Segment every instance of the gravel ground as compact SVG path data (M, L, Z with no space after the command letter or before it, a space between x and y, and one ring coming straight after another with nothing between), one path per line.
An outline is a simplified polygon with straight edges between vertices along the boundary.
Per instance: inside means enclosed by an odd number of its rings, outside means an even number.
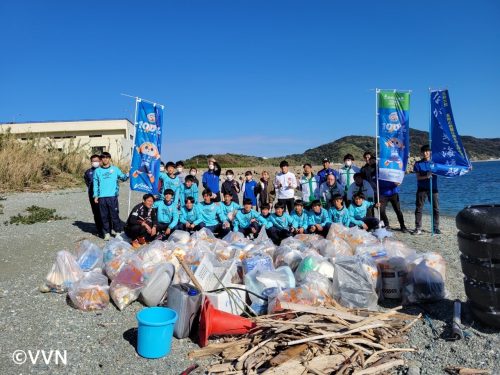
M81 239L90 239L100 245L104 242L93 235L92 218L85 191L78 189L44 193L23 193L8 195L6 200L1 202L4 206L4 214L0 216L0 224L32 204L57 209L57 213L68 218L60 221L30 225L1 225L0 242L0 374L28 373L47 374L92 374L96 373L115 374L140 374L147 373L178 374L191 364L186 354L197 346L188 340L174 340L171 355L157 360L147 360L138 356L135 350L135 315L143 306L139 303L134 303L121 312L112 306L101 312L82 312L67 306L65 295L39 293L38 289L54 260L55 253L62 249L74 250ZM442 254L448 262L446 286L449 292L449 300L423 306L413 306L404 310L413 314L424 313L430 318L418 322L409 337L408 345L418 348L420 352L407 356L413 374L442 374L444 367L451 365L489 369L495 374L500 374L500 331L487 328L474 321L464 303L463 321L470 335L467 340L449 341L453 301L457 298L465 302L454 218L443 218L441 227L443 235L431 237L428 232L416 237L394 231L395 236L420 251L434 250ZM13 353L17 350L34 351L67 350L67 364L44 363L40 356L34 366L29 359L19 366L13 362ZM120 200L124 220L128 197L124 191ZM408 226L412 228L413 214L408 212L405 216ZM139 194L133 193L132 202L140 201ZM207 363L199 362L202 369ZM425 216L424 226L429 224Z

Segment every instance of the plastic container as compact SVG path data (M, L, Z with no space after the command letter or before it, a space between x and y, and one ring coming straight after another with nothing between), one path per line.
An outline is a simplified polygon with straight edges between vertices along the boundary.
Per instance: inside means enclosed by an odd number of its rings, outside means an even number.
M138 312L136 316L138 323L138 331L137 350L138 354L145 358L160 358L165 356L170 352L174 327L178 317L176 311L163 307L150 307L145 308Z

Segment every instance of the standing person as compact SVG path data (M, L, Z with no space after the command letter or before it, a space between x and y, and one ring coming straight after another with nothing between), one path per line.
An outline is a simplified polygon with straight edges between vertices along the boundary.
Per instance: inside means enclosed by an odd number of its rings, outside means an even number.
M181 183L177 175L176 174L175 165L172 161L166 162L166 174L160 175L160 179L162 179L162 186L163 188L162 195L164 195L166 190L170 189L174 191L174 197L173 197L176 207L180 199L180 195Z
M354 159L353 155L347 153L344 157L344 166L339 169L339 181L344 187L344 198L346 198L348 189L354 181L354 174L360 172L360 170L357 166L353 165Z
M152 194L145 194L143 197L143 202L135 206L132 210L127 220L124 230L126 234L132 241L132 245L134 248L138 248L142 245L153 240L157 233L157 223L156 210L153 209L154 197Z
M102 236L103 228L101 216L99 208L99 204L94 201L93 192L93 176L96 169L100 167L101 164L100 157L95 154L90 157L91 166L92 167L85 171L84 176L84 180L87 187L88 196L92 211L97 232L99 236Z
M226 173L226 180L222 184L221 190L223 197L226 193L230 193L232 197L232 201L236 203L237 204L239 204L239 199L238 195L240 191L240 186L238 181L234 180L234 172L231 170L227 170Z
M101 216L103 227L104 240L109 241L112 235L116 235L122 231L122 224L119 217L119 210L118 195L119 189L118 180L125 181L128 179L128 175L124 174L119 168L111 164L111 154L105 151L101 156L101 166L94 171L93 180L93 192L94 202L99 204L99 208Z
M213 157L208 159L208 170L203 173L202 180L202 184L205 190L210 190L212 193L212 198L211 198L213 202L221 202L220 191L220 186L219 188L221 170L220 166Z
M386 212L386 208L389 201L391 203L400 225L401 232L406 233L408 232L404 222L404 218L400 208L399 189L399 184L392 182L383 180L379 180L380 200L380 215L385 227L390 230L389 221Z
M336 177L337 181L339 177L338 172L331 168L330 167L330 161L328 158L324 158L322 162L323 166L323 170L322 168L317 174L318 179L319 181L319 185L320 185L326 181L328 175L332 174Z
M422 159L414 164L414 172L417 176L416 208L415 213L415 229L412 234L422 234L422 211L426 199L430 200L430 191L431 177L432 179L432 189L433 211L433 216L434 234L441 234L439 227L439 198L437 182L437 176L432 174L431 161L431 150L428 144L421 147L421 153Z
M193 167L193 168L190 169L189 175L193 176L193 180L194 184L196 184L199 188L199 181L197 177L196 178L198 171L196 170L198 169Z
M156 197L155 195L155 200L161 199L160 198L161 194L163 191L164 190L163 185L163 179L167 178L166 177L166 173L165 164L162 160L160 163L160 172L158 182L158 191L159 193Z
M274 183L275 188L278 190L278 203L282 203L288 211L288 214L292 212L294 204L294 191L297 187L297 181L295 175L291 172L289 172L289 165L287 161L283 160L280 164L281 171L276 175Z
M312 173L312 168L311 164L307 163L303 165L304 172L299 182L299 189L302 193L302 199L304 208L308 211L310 210L312 202L316 200L320 199L320 187L319 178Z
M255 190L257 183L253 180L253 176L251 171L246 171L245 174L245 181L242 186L243 195L243 199L250 199L252 203L252 209L255 210L257 203L256 195Z
M276 196L276 190L274 184L270 182L270 176L267 171L263 171L259 182L255 188L255 192L258 196L258 200L259 210L262 206L267 205L271 208L273 204Z
M376 191L377 177L377 169L376 171L377 166L376 159L371 152L367 151L363 154L364 161L366 161L365 165L361 168L360 172L365 180L369 183L374 191Z
M320 187L320 196L321 202L323 207L327 209L331 207L332 203L332 199L334 195L339 194L344 196L344 186L337 181L334 174L328 175L326 180Z
M176 171L175 174L179 179L181 184L184 183L185 179L185 178L187 175L187 174L184 170L184 163L181 161L177 161L175 164Z

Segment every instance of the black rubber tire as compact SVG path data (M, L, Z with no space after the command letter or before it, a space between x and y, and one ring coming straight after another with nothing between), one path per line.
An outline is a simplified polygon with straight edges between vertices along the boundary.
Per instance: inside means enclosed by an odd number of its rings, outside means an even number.
M495 205L483 205L467 206L456 215L456 225L458 229L466 233L473 234L477 234L500 235L500 205Z
M496 328L500 328L500 312L498 311L484 310L478 307L473 303L469 303L470 310L475 317L484 325Z
M460 258L463 272L466 277L472 279L486 283L493 284L500 284L500 263L492 263L488 261L482 262L478 262L477 259L466 257L462 255Z
M486 239L487 240L481 240L481 236L472 234L468 234L461 231L459 231L457 235L459 249L463 255L473 258L486 259L490 259L500 261L500 236Z
M471 300L477 307L482 308L486 310L491 310L500 312L500 288L494 286L490 284L479 284L470 279L464 278L464 284L465 292L469 300Z

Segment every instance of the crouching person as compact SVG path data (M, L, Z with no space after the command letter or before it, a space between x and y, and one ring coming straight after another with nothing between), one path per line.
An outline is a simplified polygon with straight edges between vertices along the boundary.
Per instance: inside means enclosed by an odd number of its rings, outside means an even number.
M190 232L191 233L199 230L203 227L199 224L201 224L203 220L201 216L198 208L193 197L187 197L185 200L184 205L181 209L180 217L178 227L178 229Z
M157 233L157 221L156 210L153 209L154 197L152 194L145 194L143 197L143 202L135 206L132 210L129 216L124 230L126 234L132 241L132 247L137 248L144 244L153 240Z
M328 211L330 216L330 222L335 223L341 224L347 227L351 226L350 225L350 217L349 210L345 206L343 200L343 196L339 194L335 194L330 202L332 203L331 207Z
M367 217L367 210L375 204L375 203L366 201L363 193L357 193L353 195L353 203L349 207L350 227L357 226L366 230L372 230L377 228L379 224L379 219L372 217ZM378 203L374 206L379 207L381 203Z
M309 216L309 233L315 233L320 235L324 237L327 235L331 225L330 217L327 210L323 208L319 200L312 201L311 210Z
M275 244L279 246L282 240L289 237L293 234L291 230L293 224L292 219L289 214L284 212L285 207L285 203L281 202L275 203L275 212L270 215L270 221L272 226L266 229L266 231L269 237L273 242Z
M304 204L302 200L296 200L294 203L294 210L291 215L292 221L292 228L291 230L293 234L303 234L307 232L308 225L309 221L309 217L308 213L304 211Z
M171 189L166 189L164 192L164 199L155 202L153 207L157 212L157 217L158 223L157 225L158 239L162 240L166 240L170 235L176 229L179 219L179 214L177 208L177 204L174 200L175 192Z
M198 206L199 211L203 221L199 225L208 229L217 236L222 237L229 233L230 229L230 224L225 216L222 211L219 204L214 202L212 198L212 191L209 189L205 189L202 193L203 200Z
M253 201L249 198L245 198L243 201L243 208L238 211L233 222L234 231L238 231L249 237L252 240L256 234L258 234L262 226L267 224L267 221L256 211L252 209Z

